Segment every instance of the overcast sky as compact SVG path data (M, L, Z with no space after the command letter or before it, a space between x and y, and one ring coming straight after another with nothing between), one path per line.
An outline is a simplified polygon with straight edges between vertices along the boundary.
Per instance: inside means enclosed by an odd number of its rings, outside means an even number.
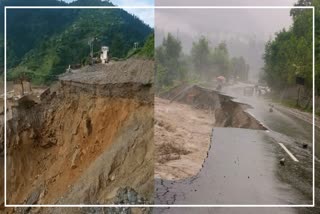
M195 9L170 9L156 9L155 22L156 28L163 31L176 33L178 31L183 34L188 34L194 37L198 35L208 35L215 36L211 34L228 36L236 34L253 35L261 39L266 40L283 28L288 28L292 22L290 15L289 16L290 9L207 9L203 10ZM198 5L199 6L269 6L293 6L297 0L213 0L200 0L196 1L188 0L156 0L156 5L159 6L174 5L179 6L183 5L188 6Z
M246 30L245 25L247 23L252 26L251 30L257 30L259 35L261 33L265 36L280 29L284 26L288 26L291 22L287 12L283 10L281 12L269 11L270 12L253 11L241 12L237 13L236 11L222 12L222 15L212 15L213 11L210 11L211 15L209 17L217 19L224 18L225 25L233 26L235 31L241 30L242 31ZM110 0L113 4L121 6L154 6L152 5L161 6L191 6L195 5L200 6L204 6L208 5L215 6L252 6L256 5L263 6L291 6L298 0L221 0ZM165 9L156 9L156 27L166 30L173 30L174 26L182 25L178 30L185 31L190 31L190 27L195 31L202 30L201 25L199 29L194 27L193 25L198 25L198 21L203 18L208 17L209 13L206 13L201 16L199 15L199 11L191 12L185 12L185 15L180 12L164 10ZM125 9L129 12L137 16L152 27L154 27L155 14L154 9ZM230 22L231 17L238 18L239 16L244 17L239 20L238 24L241 29L237 29L234 22ZM190 21L189 15L196 15L197 19L188 24L187 22L184 23L181 21L186 20ZM228 26L224 26L223 29L228 30ZM75 0L65 0L67 3ZM226 15L230 17L230 19L226 19ZM174 16L174 12L179 15ZM217 22L214 23L216 27ZM202 15L203 11L200 12ZM264 29L262 33L262 29Z
M229 52L232 56L243 56L250 67L249 79L257 79L259 75L260 70L263 66L262 55L263 57L265 43L277 33L284 28L288 28L292 24L292 20L290 16L290 9L156 9L155 14L155 25L156 45L162 44L163 37L166 33L170 32L179 38L182 43L183 49L187 53L191 50L193 40L194 42L202 35L206 36L209 40L209 42L212 47L216 46L219 42L226 41ZM155 0L156 6L293 6L298 0L196 0Z
M155 0L155 4L158 6L210 6L241 6L239 5L248 6L290 6L294 4L298 0Z

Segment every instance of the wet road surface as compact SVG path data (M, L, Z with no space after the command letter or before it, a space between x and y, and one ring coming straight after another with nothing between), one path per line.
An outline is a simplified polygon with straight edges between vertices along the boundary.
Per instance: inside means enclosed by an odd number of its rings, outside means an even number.
M271 131L279 133L295 138L297 142L301 144L306 143L309 145L310 151L312 151L312 124L309 123L290 115L284 113L280 111L273 107L273 112L269 112L271 102L260 97L254 96L243 96L243 87L247 86L247 84L240 84L235 86L226 88L223 93L233 97L235 101L245 103L253 107L246 111L251 114L266 127ZM320 139L320 133L316 128L315 137L316 139Z
M246 110L270 130L263 131L229 128L215 128L213 132L212 143L203 167L200 173L192 178L179 181L172 181L156 180L156 204L196 204L200 205L207 204L289 204L312 204L312 126L305 122L277 111L269 112L268 102L259 99L238 96L236 100L250 105L254 108ZM307 208L227 208L203 208L196 213L270 213L271 209L278 213L318 213L319 210ZM160 209L156 208L154 213L194 213L190 208L168 209ZM285 166L279 165L279 160L285 157ZM302 148L303 142L309 145L307 149ZM319 188L316 188L316 196L319 192ZM289 153L298 160L294 160ZM228 95L235 95L230 93Z
M302 195L290 185L283 182L278 177L279 171L286 167L279 164L280 157L284 155L282 149L274 142L274 138L268 132L264 131L251 130L232 128L215 128L213 131L212 145L207 158L201 171L198 175L192 178L176 182L166 181L160 181L157 186L157 203L162 204L243 204L312 204L312 190L309 188L310 195ZM286 164L295 165L300 164L288 158Z

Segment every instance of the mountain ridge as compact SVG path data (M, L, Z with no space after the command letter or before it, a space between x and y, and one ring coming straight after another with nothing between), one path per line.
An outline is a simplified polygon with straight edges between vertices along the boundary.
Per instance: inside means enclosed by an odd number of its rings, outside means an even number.
M66 10L48 9L29 9L27 10L18 10L7 12L7 60L8 80L13 80L23 73L28 75L34 83L40 84L54 80L57 75L63 73L69 64L89 64L89 59L90 47L87 43L94 38L93 46L94 56L98 57L101 45L107 45L110 49L110 56L118 58L126 58L136 42L142 47L150 34L152 34L153 29L142 21L137 17L121 9L70 9ZM97 0L80 0L69 3L62 2L55 0L44 1L42 0L32 0L24 3L24 5L59 6L113 6L112 2ZM1 7L5 5L18 5L20 0L0 1Z

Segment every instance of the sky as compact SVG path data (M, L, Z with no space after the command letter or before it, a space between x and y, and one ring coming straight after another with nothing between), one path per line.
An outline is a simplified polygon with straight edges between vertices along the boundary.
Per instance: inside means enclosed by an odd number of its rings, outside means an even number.
M177 31L194 36L198 34L215 34L220 33L229 34L251 34L263 39L267 39L275 33L282 29L290 26L292 22L291 18L289 14L290 10L288 9L235 9L215 9L199 10L195 9L187 10L171 10L163 9L161 10L156 10L155 21L156 28L161 30L175 32ZM214 0L200 0L196 1L188 0L156 0L156 6L175 5L183 5L187 6L191 5L205 6L203 5L220 6L292 6L298 0Z
M110 0L113 4L121 6L181 6L191 6L195 5L200 6L204 6L208 5L215 6L255 6L253 5L262 6L290 6L294 4L297 0L237 0L189 0ZM171 29L173 25L179 24L179 20L172 16L167 14L161 9L125 9L130 13L134 14L147 24L152 27L154 27L154 21L156 15L156 20L161 20L162 16L164 21L168 23L167 29ZM280 14L270 18L268 22L264 22L265 33L273 32L278 29L283 23L287 26L290 22L289 17L284 14L280 16ZM253 11L252 13L250 23L255 22L256 17ZM162 25L161 21L158 21L156 28L158 25ZM260 17L256 22L263 21ZM65 0L67 2L71 2L75 0ZM182 23L186 27L188 27L186 23ZM183 21L184 16L180 17ZM185 29L181 28L182 32ZM280 18L280 22L278 22ZM276 23L276 25L272 24Z
M160 45L164 37L169 31L181 41L184 53L190 53L193 42L198 40L200 36L205 36L209 41L209 46L214 47L221 42L226 42L229 53L232 57L238 57L243 56L250 67L249 78L253 80L258 79L260 70L263 66L263 57L265 45L268 40L275 37L275 33L278 32L284 28L288 29L292 23L292 18L290 15L290 9L229 9L156 9L155 14L155 31L156 45ZM297 0L196 0L155 0L156 6L293 6Z
M152 27L154 27L154 9L124 9L126 10L130 13L134 14L147 24ZM131 0L111 0L112 3L119 6L154 6L154 0L141 0L137 1Z

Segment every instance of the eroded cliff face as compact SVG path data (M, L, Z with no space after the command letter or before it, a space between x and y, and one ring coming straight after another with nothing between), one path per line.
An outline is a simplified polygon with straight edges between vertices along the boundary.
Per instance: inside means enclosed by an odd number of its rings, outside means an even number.
M62 78L59 85L39 104L30 103L24 100L14 111L14 116L7 124L7 179L7 198L9 204L74 204L143 203L153 203L153 149L153 100L152 81L153 69L153 62L135 62L137 66L129 68L123 72L129 73L128 78L121 82L115 80L100 82L88 81L90 75L95 76L96 72L73 74L72 78ZM135 81L130 76L139 75L140 63L147 63L149 68L144 67L143 74L151 73L143 77L143 81ZM126 194L135 196L129 200L121 199L121 192L125 188L129 188ZM100 66L101 78L108 78L102 74L109 72ZM119 67L123 67L125 63L132 65L128 62L120 62ZM80 75L86 76L74 81ZM118 67L113 64L114 68Z
M155 174L157 178L168 180L179 180L189 178L198 174L202 167L208 155L214 133L212 132L212 128L217 127L229 127L262 130L266 129L262 124L246 111L250 106L237 102L231 97L223 94L218 91L213 90L196 85L182 84L164 93L160 94L160 98L155 98L155 154L156 158L155 167Z
M162 94L161 97L168 99L172 102L175 101L183 103L190 105L195 108L204 110L211 113L214 120L214 127L230 127L241 128L256 129L260 130L266 129L262 124L246 111L250 106L246 104L241 103L234 101L232 97L223 94L217 91L205 88L195 85L181 85L173 89L169 92Z

